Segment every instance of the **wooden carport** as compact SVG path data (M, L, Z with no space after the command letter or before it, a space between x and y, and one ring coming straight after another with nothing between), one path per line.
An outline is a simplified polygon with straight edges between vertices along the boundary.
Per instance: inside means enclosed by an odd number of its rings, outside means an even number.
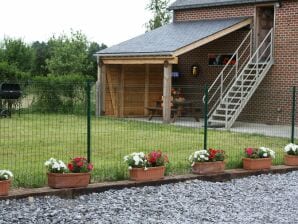
M130 97L139 98L143 98L137 106L136 113L146 115L145 108L151 105L158 98L162 95L163 101L163 121L167 123L171 121L171 108L172 64L178 64L178 57L185 53L251 24L252 18L234 18L232 19L173 23L123 43L101 51L96 54L98 62L97 102L96 111L96 115L109 114L118 117L130 116L129 112L125 110L126 99ZM139 85L144 90L142 95L135 94L134 92L126 91L126 84ZM154 95L150 89L150 84L157 82L163 83L159 94ZM158 91L153 92L158 93Z

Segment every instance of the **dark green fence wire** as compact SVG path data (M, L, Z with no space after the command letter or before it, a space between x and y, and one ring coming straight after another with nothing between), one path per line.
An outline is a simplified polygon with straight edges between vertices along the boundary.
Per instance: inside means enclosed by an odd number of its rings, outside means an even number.
M95 116L95 98L96 94L95 83L77 82L60 83L30 82L21 83L22 91L22 97L18 100L12 101L11 117L5 118L0 118L0 169L8 169L14 171L14 187L34 187L46 185L46 171L44 167L44 162L51 157L61 159L67 163L71 157L82 156L89 158L94 165L94 171L92 175L92 181L116 180L126 179L128 175L127 168L123 161L123 157L129 153L140 151L147 152L160 149L167 154L171 162L167 170L167 175L190 173L190 166L188 159L189 155L196 150L204 148L204 124L203 113L204 107L202 98L205 89L193 85L173 86L183 90L183 96L192 104L181 115L174 123L163 124L161 117L154 117L150 122L147 116L137 116L132 113L144 105L144 87L132 85L125 90L133 94L123 97L128 103L124 105L124 112L129 115L121 118L106 115L98 117ZM217 129L208 128L208 147L221 149L225 150L227 155L227 168L241 167L241 161L244 147L253 147L266 146L276 151L278 157L274 160L274 164L282 164L283 152L283 147L291 141L291 119L289 119L288 126L280 126L285 129L282 134L275 132L272 127L261 122L253 124L239 122L235 124L231 130ZM153 85L149 87L151 95L159 97L161 87ZM291 117L292 111L282 110L276 119ZM1 99L0 109L6 109L8 102ZM277 100L289 101L290 95L284 95L285 99L278 98ZM192 113L196 113L200 118L200 122L196 121ZM114 91L118 94L119 88L115 84ZM108 107L108 97L106 97L106 107ZM297 139L297 133L293 138Z

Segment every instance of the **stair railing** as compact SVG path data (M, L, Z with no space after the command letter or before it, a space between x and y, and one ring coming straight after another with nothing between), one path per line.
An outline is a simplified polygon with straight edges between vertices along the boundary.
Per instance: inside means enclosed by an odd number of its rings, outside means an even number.
M208 119L210 116L216 108L223 98L223 97L237 78L245 66L251 58L252 50L252 30L250 30L234 53L230 59L226 64L216 79L213 83L208 90L209 99L207 103L210 109L208 115ZM236 61L233 65L232 61L236 59ZM204 102L205 95L203 99Z
M248 69L251 71L247 74L245 79L243 79L243 73L241 73L235 82L241 82L240 91L241 89L241 94L240 105L233 117L229 120L228 121L227 117L228 114L226 112L226 117L225 122L226 120L226 128L230 128L233 123L237 118L240 113L248 101L248 100L247 96L246 98L242 97L244 94L244 82L249 81L248 76L252 75L252 71L256 71L255 78L254 78L257 83L256 85L251 85L251 89L249 93L246 95L252 95L260 83L260 82L267 71L265 70L270 67L273 63L273 37L274 39L273 31L273 27L268 33L259 46L246 65L243 71L247 69L249 65L254 65ZM229 97L228 101L226 96L224 100L226 109L228 107L230 102L233 101L233 97ZM268 52L268 56L266 56L266 52ZM263 59L264 55L265 57L263 61Z

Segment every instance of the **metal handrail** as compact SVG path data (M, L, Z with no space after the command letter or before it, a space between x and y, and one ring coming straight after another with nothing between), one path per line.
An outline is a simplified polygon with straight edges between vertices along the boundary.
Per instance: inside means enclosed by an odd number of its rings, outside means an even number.
M210 97L207 103L208 104L210 104L219 93L221 95L220 96L213 105L213 106L210 111L209 109L208 117L212 114L216 107L220 102L222 98L227 91L230 87L233 82L230 82L224 89L224 84L228 77L230 77L232 71L235 69L235 76L232 77L232 81L233 79L234 81L241 72L241 70L239 70L239 53L242 48L245 44L249 37L249 41L247 45L250 47L249 50L252 46L252 30L250 30L234 53L230 59L224 67L216 79L210 87L209 86L208 92L209 96L212 91L213 91L213 93ZM236 64L235 64L231 66L231 62L236 56ZM245 54L243 53L249 49L246 47L241 55L241 57ZM230 69L226 75L225 76L225 72L229 67ZM241 69L244 68L242 63L240 66ZM251 51L250 49L250 53L249 54L251 58ZM205 97L204 95L203 100L204 102ZM220 85L215 85L218 84ZM215 89L213 88L216 87Z
M261 65L262 74L266 68L270 63L270 60L272 63L273 55L273 27L268 33L259 46L255 52L251 57L249 61L246 65L245 67L246 67L254 62L254 58L256 58L256 60L251 69L250 67L251 70L247 75L246 79L243 79L243 75L241 75L242 73L238 76L235 82L240 81L241 81L241 87L240 85L241 93L241 98L243 95L243 83L248 80L248 76L252 74L253 69L255 69L257 74L256 79L257 83L258 82L260 73L259 72L259 65ZM247 103L247 99L244 99L244 101L240 99L239 101L241 104L237 110L236 108L236 111L233 117L228 121L226 116L225 120L226 124L226 128L230 128L231 124L237 117L241 108ZM270 50L269 54L266 59L262 62L260 61L264 55L269 49L270 46ZM270 36L270 41L267 46L265 45L266 39L267 41ZM225 106L229 105L229 103L225 97L224 102L225 100ZM233 99L229 101L231 101L236 98L230 97L229 98ZM265 46L266 46L265 49L261 49ZM226 115L229 115L227 114L227 109L226 111ZM249 92L248 95L250 94Z

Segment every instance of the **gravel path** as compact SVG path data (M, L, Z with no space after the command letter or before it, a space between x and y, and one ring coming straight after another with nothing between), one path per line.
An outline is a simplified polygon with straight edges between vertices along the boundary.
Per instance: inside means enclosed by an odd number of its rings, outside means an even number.
M231 181L224 183L216 183L197 181L190 181L182 183L165 185L158 187L151 187L135 188L120 190L113 190L98 194L96 193L79 197L73 200L68 200L52 197L34 198L34 200L22 199L24 200L14 200L0 201L0 223L103 223L224 223L279 223L298 223L298 171L286 174L278 175L264 175Z

